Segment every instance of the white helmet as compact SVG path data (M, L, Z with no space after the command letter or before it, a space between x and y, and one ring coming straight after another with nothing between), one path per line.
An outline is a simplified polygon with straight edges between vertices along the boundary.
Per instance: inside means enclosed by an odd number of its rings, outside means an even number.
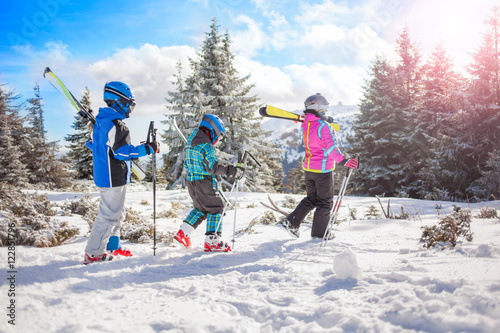
M308 110L315 111L321 114L324 114L328 109L329 103L324 96L323 96L319 93L318 92L317 94L310 96L305 100L304 104L306 111Z

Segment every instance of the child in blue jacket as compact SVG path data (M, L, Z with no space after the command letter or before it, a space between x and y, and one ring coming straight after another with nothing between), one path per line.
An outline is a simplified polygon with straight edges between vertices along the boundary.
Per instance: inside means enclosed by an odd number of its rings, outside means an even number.
M131 159L159 152L159 144L155 142L136 146L130 144L130 133L123 120L129 117L135 106L135 98L130 88L122 82L115 81L106 83L104 90L104 100L108 107L100 108L93 128L92 139L85 144L92 151L93 159L93 176L95 184L99 188L100 196L99 211L92 228L85 251L84 264L100 261L110 260L115 256L119 255L126 256L132 256L131 251L121 249L119 240L121 225L124 215L124 209L126 186L130 181L131 175Z

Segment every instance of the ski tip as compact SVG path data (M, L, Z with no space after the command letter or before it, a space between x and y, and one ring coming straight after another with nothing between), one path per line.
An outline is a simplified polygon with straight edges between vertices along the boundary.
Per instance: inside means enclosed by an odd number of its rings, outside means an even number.
M265 107L261 107L259 110L259 114L262 116L267 116L266 107L267 109L266 105Z
M46 67L43 73L44 78L46 74L52 71L50 69L49 67Z

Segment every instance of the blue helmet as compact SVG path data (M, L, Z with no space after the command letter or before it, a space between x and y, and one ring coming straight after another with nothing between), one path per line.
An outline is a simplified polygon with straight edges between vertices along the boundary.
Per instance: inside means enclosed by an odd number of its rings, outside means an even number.
M210 114L206 114L200 123L199 127L202 127L208 129L210 133L211 137L211 141L212 145L214 144L224 136L225 132L225 128L223 123L220 119L220 118L214 115Z
M124 83L117 81L112 81L105 84L104 89L104 100L109 107L116 105L120 109L116 111L122 111L127 119L134 108L136 104L134 95L129 86Z

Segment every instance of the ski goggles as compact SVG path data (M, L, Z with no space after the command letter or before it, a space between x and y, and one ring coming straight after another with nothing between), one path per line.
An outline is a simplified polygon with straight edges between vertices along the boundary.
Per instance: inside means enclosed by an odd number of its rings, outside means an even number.
M135 100L128 99L124 98L120 98L119 100L121 105L125 108L128 108L128 113L131 113L135 107L136 105Z

